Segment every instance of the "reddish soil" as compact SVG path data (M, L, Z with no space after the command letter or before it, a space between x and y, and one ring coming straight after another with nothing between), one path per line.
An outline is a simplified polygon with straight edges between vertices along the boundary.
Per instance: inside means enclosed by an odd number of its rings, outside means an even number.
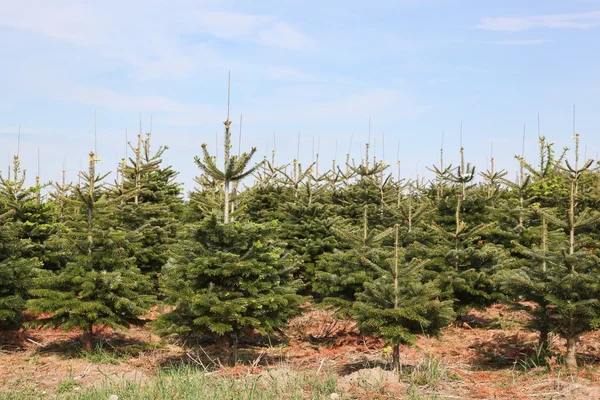
M387 374L385 362L390 351L380 339L359 335L353 322L336 320L328 311L312 309L292 321L282 337L286 340L258 346L242 346L238 353L238 366L225 368L232 356L231 349L222 344L197 346L191 350L158 337L148 328L131 328L124 333L98 328L96 334L103 347L102 355L82 358L79 348L79 332L37 328L24 331L0 333L0 392L30 388L54 393L65 380L73 380L78 387L86 387L107 379L148 379L161 368L173 364L194 364L223 376L235 377L253 374L264 374L267 370L280 369L332 372L339 375L339 386L354 398L402 398L411 384L418 386L421 395L436 395L440 398L485 399L600 399L600 373L598 369L600 354L600 331L585 335L579 344L578 357L581 366L577 375L569 375L558 359L565 348L562 340L553 337L552 349L556 356L549 360L549 366L536 366L535 360L537 335L524 329L528 316L523 312L514 312L499 304L483 312L472 312L461 326L456 325L445 329L441 338L420 337L415 347L402 347L401 360L407 378L400 382L392 382ZM366 373L381 375L385 378L374 392L354 384ZM438 376L434 378L427 376L426 362L437 363Z

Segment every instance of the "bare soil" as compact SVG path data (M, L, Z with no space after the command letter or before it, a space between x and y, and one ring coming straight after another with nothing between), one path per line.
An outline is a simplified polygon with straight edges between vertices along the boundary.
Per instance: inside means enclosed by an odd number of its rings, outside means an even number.
M459 324L446 328L440 338L420 337L415 347L401 348L402 373L400 377L389 370L388 360L390 349L379 339L359 334L353 322L337 320L327 310L311 309L296 319L277 337L256 339L257 345L244 345L237 354L238 365L231 367L232 350L223 344L183 344L160 338L152 333L149 327L130 329L124 332L115 332L109 329L97 329L96 334L101 349L90 356L82 356L79 340L80 332L40 328L0 333L0 393L34 388L52 394L60 392L62 382L71 381L76 391L106 380L120 381L124 379L143 381L152 378L160 369L183 364L191 364L210 373L225 377L261 375L271 380L287 376L299 371L314 371L337 374L340 395L367 399L402 398L415 388L421 396L468 399L600 399L600 331L584 335L578 346L579 372L569 375L560 360L564 350L564 342L555 336L552 340L553 357L543 366L536 357L537 334L525 330L528 315L497 304L484 312L472 312Z

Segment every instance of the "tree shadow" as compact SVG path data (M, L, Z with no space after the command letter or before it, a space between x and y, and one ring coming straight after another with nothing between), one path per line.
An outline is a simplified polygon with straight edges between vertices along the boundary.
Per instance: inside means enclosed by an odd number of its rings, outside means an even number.
M478 341L469 347L475 350L478 355L472 363L473 367L480 370L498 370L510 368L518 368L524 370L540 367L546 367L553 363L557 362L561 363L562 358L561 349L561 344L556 345L551 343L549 352L544 354L538 344L538 335L531 332L517 332L509 334L499 330L487 339ZM580 366L596 366L600 365L600 356L589 349L579 349L577 353L578 362ZM554 361L549 362L550 359L554 359Z
M264 348L242 346L237 349L237 356L232 347L226 344L219 343L204 345L186 346L183 353L162 358L158 365L158 370L163 370L187 368L197 369L201 372L214 372L225 368L237 370L240 374L249 373L254 373L263 368L267 368L281 363L281 359L267 353Z
M537 344L537 337L519 332L512 334L508 334L502 331L498 331L488 338L480 340L469 346L476 351L477 356L472 363L474 368L482 370L498 370L518 367L527 368L539 366L544 362L544 357L539 351Z
M460 317L461 318L454 323L459 327L466 327L467 325L472 328L493 329L499 328L501 325L497 318L486 318L482 316L471 313Z
M581 352L577 352L578 365L582 366L599 365L600 363L600 356L597 354L593 354L589 352L583 352L579 351Z
M8 353L16 353L24 351L27 349L27 337L26 332L22 329L17 330L10 330L0 331L0 351Z
M256 332L245 332L239 338L237 352L227 337L220 337L213 335L194 336L183 338L173 338L174 343L184 348L184 353L167 357L161 360L159 364L160 369L191 367L198 368L205 372L212 372L224 367L249 366L253 368L266 367L283 362L282 358L272 354L267 350L275 347L286 346L290 343L288 338L280 332L273 335L263 335Z
M355 372L366 369L379 368L389 371L394 370L391 362L386 361L379 359L368 359L364 358L366 359L345 363L335 370L340 376L344 376L349 375ZM401 367L411 368L412 366L407 364Z
M63 358L83 358L87 359L91 362L116 364L129 358L139 356L143 353L154 350L164 345L162 343L150 342L115 332L108 334L96 334L94 341L94 347L92 352L85 352L82 347L81 340L81 335L69 338L61 338L47 343L39 347L36 352L42 354L52 354L57 355Z

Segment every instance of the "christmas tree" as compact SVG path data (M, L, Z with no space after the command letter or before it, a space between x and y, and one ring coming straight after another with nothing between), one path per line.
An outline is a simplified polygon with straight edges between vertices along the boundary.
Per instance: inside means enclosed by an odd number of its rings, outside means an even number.
M151 136L149 132L144 139L139 134L136 148L131 146L135 155L127 162L123 159L121 168L122 180L116 184L115 194L123 199L118 205L120 225L123 229L139 233L141 237L141 245L135 248L136 264L140 270L151 278L155 291L158 286L158 276L169 257L169 251L176 243L176 239L180 226L179 220L183 213L183 204L180 185L175 180L178 174L169 166L163 166L162 156L168 148L161 145L156 152L152 152L151 145Z
M0 329L10 329L19 327L22 322L23 311L33 279L37 276L38 270L42 265L36 256L39 255L39 249L29 236L45 228L39 213L34 213L35 207L35 188L29 188L25 186L26 173L21 171L19 157L15 156L13 160L12 178L10 172L6 178L0 174Z
M37 259L27 256L33 246L29 239L18 239L14 224L6 213L0 216L0 329L11 329L18 328L21 323L25 304L32 281L37 274L37 269L42 265Z
M285 170L281 172L282 178L273 180L267 184L255 186L246 192L243 203L246 215L253 221L264 223L270 221L276 220L280 222L277 236L286 246L286 251L298 256L300 263L295 275L304 281L306 293L311 293L318 261L321 256L332 251L336 245L337 240L332 229L335 224L334 207L331 203L330 193L327 187L310 172L310 168L303 171L301 165L294 160L294 169L290 175Z
M359 327L363 332L373 334L386 340L393 348L393 357L392 364L395 370L399 367L400 344L412 344L415 340L415 334L439 334L440 329L448 325L454 318L451 300L440 300L443 295L437 281L424 281L423 267L427 263L416 259L406 260L406 251L398 245L400 241L399 226L395 225L394 255L386 259L382 266L366 260L367 264L380 276L374 282L365 282L363 292L358 295L358 300L354 305L353 312L359 323Z
M226 335L232 345L236 347L240 336L255 329L262 333L271 333L286 323L289 318L297 313L302 297L296 294L302 283L292 277L297 262L292 258L284 256L282 249L273 238L277 223L263 224L235 221L225 224L213 215L198 223L191 224L183 252L175 257L164 269L163 290L165 294L165 303L174 306L174 310L162 316L157 325L159 332L166 334L190 335L211 333L219 337Z
M146 322L141 318L153 302L153 296L145 295L149 290L149 281L135 265L136 259L130 256L134 248L139 245L140 234L119 228L115 216L115 203L122 199L109 196L102 181L106 176L96 175L96 160L93 151L90 155L89 173L81 173L83 181L81 186L74 189L73 196L64 200L80 212L69 216L60 228L56 238L56 245L64 251L67 265L54 273L40 276L36 281L27 306L33 311L49 315L34 321L34 324L55 326L67 329L79 328L83 331L82 342L83 350L93 351L94 327L100 325L116 328L125 328L132 324L137 325Z
M559 245L564 239L563 235L555 230L550 230L546 218L533 211L543 203L546 207L557 206L557 202L550 199L548 195L553 196L564 189L554 186L550 191L540 188L547 187L545 181L551 181L563 174L556 165L552 145L547 143L545 137L539 137L540 154L538 168L527 163L522 155L516 157L520 164L519 176L515 182L504 180L510 191L510 195L505 198L496 213L499 221L498 231L507 241L501 242L512 253L506 269L498 274L503 292L511 299L514 307L528 311L533 317L529 326L540 332L539 343L540 354L547 355L549 347L548 336L550 332L548 313L548 303L545 296L550 289L546 284L545 277L548 273L548 262L544 259L549 248Z
M205 156L194 160L206 177L203 181L215 182L209 188L215 196L196 196L196 199L208 198L214 204L213 199L222 199L221 213L211 213L198 222L188 224L185 240L179 252L163 269L164 277L162 287L165 294L165 303L172 306L173 310L161 317L156 325L159 332L165 335L173 334L188 335L209 333L219 338L227 338L233 348L235 362L239 337L254 330L269 334L284 325L290 317L298 313L302 297L296 294L302 283L292 277L297 264L294 258L283 254L283 245L277 242L275 233L278 223L260 224L244 221L240 211L243 207L236 209L233 221L230 211L230 187L233 182L238 182L254 171L248 165L255 151L231 156L231 143L230 122L228 117L225 122L224 159L224 170L219 169L214 158L209 154L206 145L201 146Z
M332 228L338 239L339 246L330 253L326 253L318 259L313 289L321 298L324 303L337 307L337 314L341 316L348 314L357 298L357 294L361 292L365 283L373 281L376 276L375 271L368 266L372 263L378 264L382 262L385 255L384 241L392 235L392 229L381 230L368 228L368 206L364 206L362 226L355 226L343 219L338 220L337 226Z
M581 245L586 235L585 230L596 225L600 218L600 214L581 205L580 185L585 172L589 170L592 164L592 160L587 160L580 166L579 143L579 136L575 135L575 162L572 166L567 159L564 166L557 164L562 170L568 184L568 195L562 201L562 206L554 209L546 209L536 206L535 211L542 219L541 245L522 250L533 262L516 271L507 283L512 289L521 291L530 290L540 306L539 311L533 313L540 321L542 341L551 329L567 341L565 362L570 371L577 370L576 346L578 340L583 333L596 329L600 326L600 305L598 301L600 297L600 258L595 254ZM564 239L561 243L554 240L548 240L550 225L562 230Z
M55 270L60 267L59 260L55 259L53 250L49 248L49 240L56 232L56 224L58 220L58 214L54 203L44 201L41 191L46 185L40 184L39 174L36 178L36 184L30 187L25 184L27 172L21 169L21 163L18 156L14 156L13 160L12 173L5 178L0 175L0 198L4 199L0 203L0 214L5 214L7 219L12 225L12 231L15 238L30 240L26 252L22 254L23 257L36 258L42 262L44 269Z

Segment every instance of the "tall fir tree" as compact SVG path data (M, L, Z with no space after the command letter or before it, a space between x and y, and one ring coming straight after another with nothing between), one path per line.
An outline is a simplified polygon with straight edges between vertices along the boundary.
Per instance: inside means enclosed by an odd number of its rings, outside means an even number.
M482 237L482 233L492 227L491 223L484 223L471 227L462 220L461 204L462 200L462 193L456 194L455 224L452 230L445 229L440 225L432 224L435 245L428 249L428 257L433 260L429 268L441 274L440 279L446 284L454 299L454 305L457 316L461 317L468 312L470 308L484 308L499 300L502 295L494 278L499 268L507 259L508 255L502 246L486 242Z
M42 265L36 258L32 258L26 255L33 246L30 240L18 238L14 229L14 225L5 215L1 215L0 220L0 329L17 329L23 321L23 313L31 284L33 280L38 274L38 268Z
M338 244L334 229L336 222L336 218L332 216L334 212L334 206L329 202L327 190L317 190L317 193L307 193L311 189L307 188L299 196L284 204L282 208L281 228L279 235L282 241L286 243L286 250L298 256L301 262L297 274L305 284L305 293L314 293L313 285L318 268L318 263L322 256L331 253Z
M67 262L63 268L51 274L41 276L35 281L34 288L30 292L33 297L28 303L29 309L47 316L36 320L34 324L60 327L64 329L78 328L83 331L82 346L85 351L92 351L94 344L94 328L99 325L115 328L126 328L130 325L139 325L145 322L142 318L153 302L153 296L143 294L149 292L149 281L135 265L135 258L130 256L133 248L139 245L140 234L119 228L117 223L115 203L122 199L109 197L102 181L106 176L96 174L96 157L90 152L89 173L81 173L83 181L81 187L75 187L72 196L64 200L80 212L68 216L56 237L56 245L64 251Z
M337 238L338 247L334 248L332 252L323 254L318 261L313 285L313 289L323 303L336 307L338 316L344 316L350 313L358 295L362 290L366 282L372 282L376 277L375 271L369 267L370 263L382 263L386 250L383 242L393 234L391 229L380 230L375 228L369 230L368 223L369 207L365 205L363 209L362 225L356 226L343 219L339 219L336 225L332 228Z
M181 226L180 219L183 213L183 201L181 195L181 187L176 181L177 173L169 166L163 166L162 156L169 147L161 146L153 153L151 146L151 136L149 132L144 138L138 135L137 146L131 146L134 154L128 162L123 159L121 169L121 181L115 184L115 194L123 199L117 203L121 228L141 234L141 246L135 248L134 256L138 267L142 272L150 277L155 291L158 287L158 277L162 268L166 264L170 254L170 249L176 245L178 232Z
M416 338L414 334L439 334L440 329L448 325L454 318L452 300L440 300L443 294L437 282L433 280L426 280L423 268L427 261L422 261L413 258L407 261L405 249L400 247L399 226L394 227L394 242L393 255L388 256L382 266L367 260L365 261L379 276L374 282L365 282L363 291L358 296L358 301L354 304L353 313L358 321L360 329L366 333L374 334L386 340L393 347L392 365L395 370L400 366L400 344L413 344Z
M206 176L204 180L216 183L210 190L223 191L222 202L219 214L211 213L198 222L188 224L186 238L181 250L164 269L163 290L165 294L165 302L174 308L161 317L156 325L159 332L165 335L173 334L188 335L209 333L221 338L227 338L234 349L234 363L237 356L239 337L253 330L265 333L272 332L285 324L289 318L299 312L299 306L303 298L296 293L302 284L292 276L297 264L294 258L283 255L283 246L277 242L275 234L276 223L258 224L230 217L231 182L238 182L254 170L248 166L255 151L231 156L231 143L230 122L228 117L225 122L224 159L224 171L218 168L215 159L208 152L206 145L201 146L205 157L195 159L197 165ZM207 198L214 204L210 193Z
M592 164L592 160L586 160L580 165L579 136L575 135L575 162L572 166L567 159L564 166L559 165L566 177L568 184L568 194L562 202L563 206L555 210L536 207L535 211L542 219L542 230L541 245L522 250L524 254L530 257L534 263L528 267L517 270L508 284L517 289L523 288L531 290L539 297L538 301L542 306L543 313L535 315L543 320L542 328L554 331L566 341L566 350L565 363L570 371L575 371L577 367L576 349L578 340L583 333L596 329L600 326L600 272L599 268L600 260L598 256L581 245L585 235L585 230L598 224L600 220L600 213L594 212L581 204L580 188L581 180L585 172L589 170ZM549 226L553 226L563 231L562 245L553 240L548 240ZM541 331L542 338L548 333Z
M25 187L26 173L20 169L20 159L16 155L13 160L12 173L8 173L6 177L0 173L0 329L14 329L19 327L23 321L23 314L28 296L28 291L31 287L33 279L37 276L42 265L37 256L40 254L39 248L33 241L34 234L45 228L42 218L36 218L39 214L31 213L35 199L36 188Z
M224 152L224 166L223 170L219 169L216 158L210 155L207 148L207 144L202 144L203 158L196 156L194 161L209 179L222 185L223 201L223 222L226 224L230 222L231 196L232 183L238 182L242 180L253 173L256 167L251 168L247 168L250 161L257 149L253 147L249 153L244 153L238 156L231 156L231 137L230 128L231 122L228 118L225 122L226 129L225 133Z
M0 203L0 214L4 214L12 224L12 231L14 236L19 239L28 239L30 243L23 257L36 258L42 262L45 269L54 270L60 268L60 262L54 256L54 251L49 248L49 240L56 232L56 224L58 220L58 214L54 203L45 201L44 197L40 191L49 184L40 184L39 174L36 178L34 186L26 186L26 171L21 169L21 161L16 154L13 159L12 173L5 177L0 176L0 197L4 199Z
M165 294L165 303L175 307L172 311L162 316L156 325L161 334L193 335L210 334L228 339L230 344L236 349L240 337L254 330L264 333L271 333L284 325L288 319L298 313L302 297L296 294L302 283L292 277L297 263L293 257L286 257L275 239L276 223L264 224L236 221L225 224L213 214L198 223L190 224L188 236L182 247L186 248L165 267L162 288Z
M537 167L526 162L522 154L516 157L519 161L520 169L516 181L504 180L511 193L504 200L497 213L499 224L498 228L509 241L502 243L512 255L507 269L500 271L498 276L503 291L512 302L513 307L523 309L532 315L530 327L539 332L539 353L547 356L549 348L548 336L550 332L548 313L549 304L545 296L550 289L546 284L547 261L543 259L548 249L557 246L563 239L561 233L550 229L546 218L534 212L534 208L541 205L550 206L548 195L553 196L564 189L555 186L548 192L547 181L552 181L559 175L564 175L556 166L552 145L547 143L545 137L539 136L539 158Z
M343 181L347 184L340 190L333 192L332 200L340 216L358 225L362 225L364 207L368 205L368 223L369 227L391 226L393 219L386 210L385 204L392 187L390 177L384 178L384 174L388 166L382 162L378 162L369 159L369 142L365 148L365 157L359 165L351 164L347 161L347 167Z
M461 145L460 151L461 161L457 168L439 166L431 169L437 173L438 188L429 188L429 198L437 204L437 209L434 215L428 248L421 246L421 257L432 260L426 267L429 271L439 274L439 279L444 285L444 293L450 293L454 301L454 308L458 317L462 317L472 308L484 308L503 297L494 279L499 267L507 260L508 256L503 247L489 240L496 224L492 217L493 204L499 192L499 175L494 171L488 171L482 175L487 182L483 185L474 185L475 167L465 161L464 149Z

